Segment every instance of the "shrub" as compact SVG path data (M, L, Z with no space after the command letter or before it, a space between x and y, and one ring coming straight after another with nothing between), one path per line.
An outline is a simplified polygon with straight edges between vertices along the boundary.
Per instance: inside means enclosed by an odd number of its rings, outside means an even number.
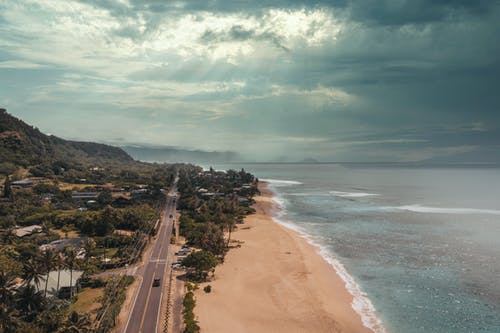
M210 293L212 289L211 285L208 285L203 288L203 289L205 293Z

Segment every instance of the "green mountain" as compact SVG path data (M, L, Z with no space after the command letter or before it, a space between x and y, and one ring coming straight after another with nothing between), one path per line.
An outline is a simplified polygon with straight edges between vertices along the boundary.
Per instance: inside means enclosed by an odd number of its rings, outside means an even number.
M0 167L7 165L26 168L38 165L73 164L84 165L101 164L131 164L135 163L134 159L120 148L102 144L87 142L81 142L65 140L55 136L44 134L37 129L27 124L21 120L7 113L6 109L0 109Z

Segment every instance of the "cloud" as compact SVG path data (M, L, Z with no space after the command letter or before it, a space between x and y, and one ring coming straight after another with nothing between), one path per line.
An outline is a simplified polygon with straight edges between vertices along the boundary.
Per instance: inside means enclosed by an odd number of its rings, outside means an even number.
M426 159L438 154L469 156L500 141L500 98L497 92L500 73L500 47L496 40L500 25L500 5L495 1L402 0L398 1L306 1L301 0L255 1L70 0L22 1L0 1L0 85L0 104L54 134L106 141L126 136L127 142L182 146L211 150L233 150L235 145L256 159L274 158L286 150L292 160L307 157L332 160Z
M10 61L0 61L0 68L21 69L34 69L43 68L47 66L40 64L26 61L18 60L12 60Z

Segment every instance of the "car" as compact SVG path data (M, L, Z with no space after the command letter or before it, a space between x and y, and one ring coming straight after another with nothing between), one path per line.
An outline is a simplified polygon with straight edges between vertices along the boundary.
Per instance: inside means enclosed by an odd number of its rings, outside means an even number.
M172 264L171 268L175 270L179 269L182 269L183 267L181 263L176 263Z
M161 285L160 284L161 279L159 278L154 278L153 283L153 287L157 287Z

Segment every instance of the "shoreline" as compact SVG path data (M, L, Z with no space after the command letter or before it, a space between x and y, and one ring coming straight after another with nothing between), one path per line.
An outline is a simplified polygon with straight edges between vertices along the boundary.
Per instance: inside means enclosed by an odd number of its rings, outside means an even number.
M282 219L285 204L283 199L279 195L278 191L274 190L270 181L265 180L265 187L271 192L274 203L272 210L276 212L272 217L273 221L305 240L322 259L333 268L339 278L344 282L344 286L352 297L351 308L360 316L364 326L368 328L375 333L387 333L386 328L376 314L376 310L367 295L355 281L341 262L328 252L324 245L319 243L302 228Z
M375 331L364 325L361 316L351 307L354 297L345 286L345 282L334 268L318 251L318 247L312 244L301 234L288 228L273 218L276 211L276 204L272 191L267 184L260 184L261 195L256 197L255 214L246 217L245 222L233 234L233 239L243 242L241 247L229 251L223 264L217 268L214 280L208 283L204 283L196 293L197 304L194 310L202 332L322 332L367 333ZM209 283L212 287L212 292L207 294L201 289Z

